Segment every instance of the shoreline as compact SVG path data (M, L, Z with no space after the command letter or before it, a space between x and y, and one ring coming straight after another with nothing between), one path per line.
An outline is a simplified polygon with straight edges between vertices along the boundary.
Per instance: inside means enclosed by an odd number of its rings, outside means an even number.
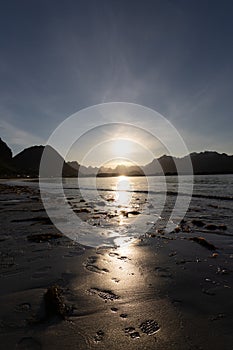
M205 232L198 227L195 231L153 235L139 239L131 245L115 249L111 248L91 248L82 246L64 237L58 236L58 232L52 224L45 220L46 216L37 190L24 186L7 186L0 184L1 239L0 272L1 285L0 340L5 349L37 349L124 349L161 349L171 350L218 349L231 350L233 341L232 329L233 319L232 282L233 262L233 237ZM59 286L63 300L73 311L63 319L55 315L47 318L44 297L50 286ZM202 236L217 248L214 252L191 240L192 236ZM44 241L30 240L28 236L43 235Z

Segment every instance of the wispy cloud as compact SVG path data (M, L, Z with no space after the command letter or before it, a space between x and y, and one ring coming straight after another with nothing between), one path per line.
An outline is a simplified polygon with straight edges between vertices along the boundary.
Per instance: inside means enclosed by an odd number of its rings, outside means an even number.
M21 150L25 147L29 147L30 145L41 144L45 143L45 140L37 136L27 132L3 120L0 120L0 130L1 136L8 145L13 148L13 151L17 153L17 152Z

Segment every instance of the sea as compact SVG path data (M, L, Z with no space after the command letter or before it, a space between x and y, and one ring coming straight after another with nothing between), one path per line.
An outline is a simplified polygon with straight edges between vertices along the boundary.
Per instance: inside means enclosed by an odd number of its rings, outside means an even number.
M61 182L57 179L43 179L40 184L43 203L48 214L57 228L70 238L82 244L96 247L101 246L116 246L122 244L127 244L133 240L149 235L177 232L185 227L191 230L197 229L201 231L226 236L233 236L233 175L194 175L180 176L169 176L129 177L125 176L107 177L66 178ZM38 186L38 184L29 180L25 182L29 186ZM195 219L200 221L198 227L195 226ZM18 180L17 184L26 184ZM207 229L212 227L211 232Z

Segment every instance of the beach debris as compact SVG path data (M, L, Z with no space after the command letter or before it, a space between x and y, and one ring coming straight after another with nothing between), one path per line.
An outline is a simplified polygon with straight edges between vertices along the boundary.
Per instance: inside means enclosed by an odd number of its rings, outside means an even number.
M56 239L62 238L64 236L60 233L40 233L42 234L37 234L29 235L27 236L27 240L31 242L41 243L42 242L47 242Z
M205 238L201 237L192 237L189 239L197 243L210 250L216 250L216 247L212 244L208 242Z
M129 210L128 215L139 215L140 213L140 211L134 210L130 211Z
M120 317L124 319L128 317L129 316L125 313L121 313L123 314L120 314Z
M58 316L64 319L71 313L71 308L66 305L64 301L64 299L62 295L62 290L59 286L55 285L51 285L53 286L49 287L44 295L44 299L46 316L49 318L49 317Z
M213 253L211 256L211 258L216 258L220 255L217 253Z
M205 229L210 230L218 230L216 229L223 230L227 230L227 226L224 224L217 225L213 224L207 224L206 226L205 224Z
M205 224L202 220L197 219L193 219L192 222L192 224L198 227L202 227L206 225Z
M119 299L119 295L118 297L116 294L109 290L101 290L97 288L91 288L87 291L92 295L97 295L101 298L104 299L105 302L110 301L111 301Z
M75 213L91 213L91 210L85 207L81 208L79 208L74 210Z
M127 217L129 217L129 215L133 215L133 216L141 214L139 211L135 210L128 211L124 210L121 210L120 212L122 216Z
M144 321L140 326L140 330L141 328L142 332L148 335L152 335L159 331L160 327L158 323L154 320L148 320Z

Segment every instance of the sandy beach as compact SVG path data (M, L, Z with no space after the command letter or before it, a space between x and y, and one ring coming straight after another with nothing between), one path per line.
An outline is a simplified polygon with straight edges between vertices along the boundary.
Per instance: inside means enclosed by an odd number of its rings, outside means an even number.
M117 248L92 248L83 246L62 236L49 220L41 202L38 190L24 186L10 186L2 184L0 198L1 233L0 240L1 249L0 258L0 341L2 349L147 349L172 350L213 349L231 350L233 346L232 326L233 322L232 274L233 268L233 237L220 227L210 232L193 221L191 208L182 226L174 232L167 234L157 231L137 239L130 245Z

